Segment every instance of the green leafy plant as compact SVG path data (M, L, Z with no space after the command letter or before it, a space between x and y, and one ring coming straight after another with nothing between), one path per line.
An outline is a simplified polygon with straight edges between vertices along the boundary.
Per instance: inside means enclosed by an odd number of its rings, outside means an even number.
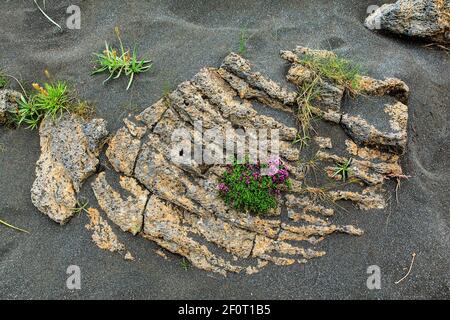
M247 32L244 30L246 29L241 29L241 31L239 33L239 51L238 51L241 56L244 56L247 52L247 43L248 39Z
M25 124L31 129L35 129L44 118L50 118L54 120L61 116L63 112L68 110L72 99L69 94L67 85L63 82L58 82L54 84L45 83L43 87L36 83L32 85L36 92L27 97L23 95L18 102L18 109L13 112L12 115L13 120L18 126Z
M129 81L126 89L127 91L130 87L136 74L142 73L148 71L152 66L152 60L138 60L135 48L131 54L129 49L125 50L120 35L119 27L115 27L115 32L120 44L120 53L105 41L105 50L100 54L94 54L97 58L95 70L92 73L92 75L107 71L111 75L102 83L106 82L112 78L117 79L123 74L129 77Z
M34 91L28 95L22 87L24 93L18 101L18 108L15 110L10 110L9 119L10 123L17 126L26 125L30 129L35 129L40 123L44 119L48 118L54 121L58 119L64 112L69 112L85 119L89 119L95 114L95 107L87 102L76 99L74 94L69 90L68 85L64 82L59 81L54 83L45 83L43 87L36 83L32 84Z
M247 160L241 163L236 161L232 164L227 166L227 170L223 174L221 178L221 182L217 187L220 196L224 199L225 203L235 209L257 214L265 214L272 209L275 209L278 205L278 200L283 186L290 187L289 172L286 166L278 159L270 159L267 164L250 164Z
M333 168L334 170L332 177L335 177L339 175L341 176L343 181L345 182L349 177L349 176L351 173L350 167L352 163L353 159L351 158L350 158L345 161L337 166Z
M5 74L0 70L0 89L4 88L8 83L8 80Z
M299 144L300 146L300 150L304 148L302 147L308 146L311 139L310 135L306 132L303 129L301 133L297 133L296 137L292 143L293 144Z
M181 261L181 263L180 263L182 268L186 271L188 271L191 265L189 261L185 258L184 257Z
M243 56L244 55L246 54L247 50L247 41L248 39L246 34L245 29L241 29L240 31L239 40L239 48L238 53Z
M79 214L83 212L88 212L87 209L89 206L89 202L87 200L83 200L81 201L77 201L76 207L74 208L72 208L72 210L74 213L75 214Z
M351 94L355 94L359 91L360 81L360 66L352 63L345 59L334 56L321 57L306 54L298 62L316 72L320 77L332 80L348 89Z

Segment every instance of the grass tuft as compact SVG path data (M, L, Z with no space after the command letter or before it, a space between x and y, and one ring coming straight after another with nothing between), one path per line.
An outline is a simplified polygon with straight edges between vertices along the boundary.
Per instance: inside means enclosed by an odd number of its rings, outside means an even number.
M18 103L18 109L12 113L13 122L18 126L25 124L31 129L35 129L44 118L50 118L54 121L61 116L63 112L68 110L71 100L68 90L67 84L63 82L58 82L54 84L45 83L43 87L36 83L32 85L35 91L35 92L28 97L22 96Z
M88 120L92 119L96 112L96 110L95 106L85 101L80 101L70 106L69 111L73 114L77 115L82 118L86 120Z
M345 87L351 95L357 94L360 89L360 67L351 63L344 59L336 57L319 57L312 55L304 55L298 62L313 71L317 74L311 82L303 82L299 87L297 102L299 107L297 117L300 124L300 131L293 143L300 143L300 149L309 145L310 135L310 131L315 129L312 126L312 121L315 116L321 116L318 113L319 110L313 106L313 102L321 96L321 84L324 79L329 79Z
M247 52L247 45L248 37L247 37L245 29L241 29L240 31L239 40L239 48L238 53L242 56L244 56Z
M301 132L297 136L293 143L300 143L300 148L302 148L309 145L310 135L310 130L314 128L312 128L312 121L314 117L312 102L315 99L320 96L320 90L318 84L320 80L320 77L315 77L311 83L303 83L299 88L299 92L297 100L299 108L297 117L301 127Z
M335 177L339 175L341 176L343 181L345 182L349 177L349 176L351 173L350 167L353 160L354 159L350 158L348 159L342 163L341 162L338 166L334 167L334 172L332 176L333 177Z
M38 127L42 120L48 118L54 121L60 118L65 111L79 116L86 120L91 119L95 112L95 107L86 102L75 99L75 95L69 91L68 85L64 82L59 81L54 83L45 83L43 87L36 83L32 83L33 92L27 95L25 92L18 101L18 108L15 110L10 110L9 118L9 122L19 127L24 124L30 129L34 129Z
M82 214L80 213L84 212L88 213L87 208L89 207L89 203L90 202L82 200L84 201L78 201L75 208L72 208L74 214Z
M115 27L115 32L120 44L120 53L105 41L105 50L100 54L94 54L97 58L97 65L91 75L107 71L111 75L102 83L104 83L111 79L117 79L123 74L129 77L129 81L126 89L127 91L130 87L136 74L142 73L148 71L152 66L151 60L138 60L136 50L135 48L131 53L129 49L125 50L120 35L119 27Z
M300 148L300 152L304 147L308 147L311 139L310 135L302 129L302 131L301 133L297 133L296 137L293 141L292 144L299 144Z
M186 271L188 271L191 265L189 261L185 258L183 256L183 258L180 263L181 267Z
M298 62L314 71L322 78L330 79L339 84L344 86L351 94L357 94L360 88L360 66L342 58L336 57L319 57L312 55L304 55Z

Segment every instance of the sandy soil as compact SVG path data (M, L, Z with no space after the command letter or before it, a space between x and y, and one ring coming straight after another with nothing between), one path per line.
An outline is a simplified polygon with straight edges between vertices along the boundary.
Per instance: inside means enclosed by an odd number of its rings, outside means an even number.
M254 275L231 275L226 278L195 269L183 270L180 257L172 255L166 260L155 253L157 246L148 241L115 231L137 259L129 262L114 254L100 250L91 243L90 234L83 226L89 221L85 215L76 216L67 226L58 226L36 210L31 203L30 190L39 153L39 138L37 132L0 128L0 143L7 149L0 153L0 218L32 231L29 236L0 226L0 298L56 298L60 299L97 298L175 298L180 299L201 298L287 299L320 298L346 299L355 298L371 299L450 298L449 294L450 140L449 56L445 52L426 49L419 43L373 33L362 26L368 5L384 3L376 0L256 1L93 1L47 1L47 13L65 26L65 9L71 3L80 5L82 13L81 30L66 30L61 34L39 13L31 1L16 0L0 2L0 66L28 83L45 80L43 71L46 67L55 78L66 80L75 87L81 98L95 102L99 116L107 119L111 132L121 126L121 120L126 113L142 110L157 100L167 86L173 88L182 81L190 78L203 66L217 66L229 51L238 49L240 28L245 28L251 36L248 42L248 57L258 69L281 83L286 69L277 51L301 45L332 50L361 64L370 76L381 78L395 76L405 81L411 88L408 150L401 163L411 179L403 182L398 193L399 204L392 198L388 210L364 212L353 209L342 214L366 231L362 238L337 235L328 238L322 245L327 255L303 266L281 267L271 266ZM154 59L154 70L137 78L130 92L125 92L126 79L102 85L103 76L91 77L92 53L103 49L103 40L114 41L113 27L121 26L124 41L137 46L142 54ZM82 290L70 291L66 288L66 268L72 264L80 266L82 273ZM379 265L382 273L382 290L367 290L367 267L371 265ZM393 283L402 277L410 263L413 251L417 254L411 273L407 279L398 284Z

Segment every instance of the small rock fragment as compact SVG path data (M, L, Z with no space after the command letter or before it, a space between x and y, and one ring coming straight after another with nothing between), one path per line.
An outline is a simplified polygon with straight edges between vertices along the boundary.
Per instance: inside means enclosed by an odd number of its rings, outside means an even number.
M332 191L329 193L333 200L333 201L344 200L349 200L355 203L359 208L364 210L377 209L384 209L386 206L386 202L382 195L375 192L375 189L369 187L365 189L362 193L347 191Z
M375 96L380 96L389 95L394 97L402 103L407 104L410 92L409 88L406 83L396 78L387 78L383 80L379 80L369 77L365 76L361 76L359 84L359 88L362 94L365 94Z
M11 112L15 111L18 107L18 103L16 102L23 96L19 92L7 89L4 89L0 90L0 125L5 124L7 121L8 113Z
M89 208L87 211L88 216L90 220L89 224L84 227L89 230L93 231L92 238L93 242L102 250L107 250L111 252L119 252L124 250L125 246L121 243L119 241L108 222L101 217L99 211L93 208Z
M128 250L124 256L124 259L128 261L134 261L135 259L133 255L132 255Z
M314 140L320 148L324 148L331 149L332 147L332 143L330 138L328 137L314 136Z
M92 188L100 206L106 213L108 217L124 231L130 232L134 235L141 231L143 223L143 215L149 192L140 186L134 178L121 176L120 179L120 184L122 188L132 194L125 199L120 194L120 193L113 189L107 181L105 172L101 172L92 184Z

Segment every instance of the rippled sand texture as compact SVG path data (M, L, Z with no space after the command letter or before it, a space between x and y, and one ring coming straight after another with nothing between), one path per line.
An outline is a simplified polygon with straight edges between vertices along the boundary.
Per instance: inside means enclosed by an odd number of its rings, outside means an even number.
M24 235L2 228L0 246L2 298L262 298L448 298L449 232L449 136L448 57L445 52L426 49L417 44L371 32L363 26L366 10L374 1L336 1L219 2L207 1L81 1L82 29L58 33L29 1L1 1L0 66L27 82L46 81L42 71L47 68L55 78L70 81L82 99L92 100L97 106L98 116L107 119L109 132L114 132L123 126L122 119L129 113L137 114L157 101L167 86L173 91L178 83L191 79L203 66L218 66L227 54L238 49L240 29L245 28L249 34L247 58L254 63L256 69L284 86L290 86L284 79L288 66L278 55L279 51L299 45L330 50L360 63L368 74L374 78L397 77L410 86L408 144L401 165L409 179L402 182L396 203L393 182L386 185L391 197L385 210L364 212L344 203L346 211L337 216L339 225L355 225L365 231L363 238L336 234L322 243L325 256L303 265L296 264L282 268L270 265L252 277L242 274L227 277L205 276L205 272L194 268L186 270L181 266L181 258L168 254L167 260L153 253L159 247L146 240L122 232L111 224L119 239L137 259L131 263L116 255L98 250L91 242L91 233L83 227L90 221L86 215L75 216L64 229L52 223L32 206L29 192L35 177L35 166L40 153L38 132L0 128L0 142L6 149L0 153L0 212L1 218L32 231L31 235ZM131 46L136 43L140 53L154 60L154 70L137 78L129 93L125 92L126 79L102 85L103 76L91 77L92 53L102 50L104 39L114 43L113 27L121 26L123 39ZM67 266L78 264L83 272L83 290L69 293L65 287ZM367 266L379 265L382 272L382 290L366 290ZM64 25L66 1L47 1L47 13ZM404 275L404 268L409 266L412 252L418 253L409 277L397 285L393 283ZM269 114L287 125L295 125L290 117L271 110ZM94 205L96 199L88 187L80 193ZM328 134L338 137L340 129Z

